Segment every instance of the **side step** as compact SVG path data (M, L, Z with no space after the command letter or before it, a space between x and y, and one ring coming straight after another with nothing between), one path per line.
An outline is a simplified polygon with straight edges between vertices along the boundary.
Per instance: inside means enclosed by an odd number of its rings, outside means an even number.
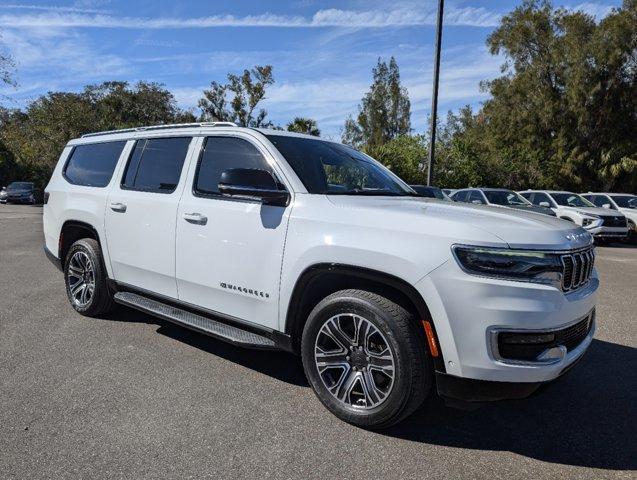
M249 348L268 349L278 349L276 343L270 338L217 321L141 295L129 292L117 292L113 299L118 303L158 317L163 319L209 335L235 345Z

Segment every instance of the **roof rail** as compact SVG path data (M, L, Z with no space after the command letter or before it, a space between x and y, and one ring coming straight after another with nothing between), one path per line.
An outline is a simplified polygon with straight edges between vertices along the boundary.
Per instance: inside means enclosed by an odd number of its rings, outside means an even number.
M131 128L84 134L81 138L93 137L121 133L128 133L144 131L153 131L170 129L187 128L210 127L238 127L234 122L224 122L221 121L217 122L203 122L193 123L171 124Z

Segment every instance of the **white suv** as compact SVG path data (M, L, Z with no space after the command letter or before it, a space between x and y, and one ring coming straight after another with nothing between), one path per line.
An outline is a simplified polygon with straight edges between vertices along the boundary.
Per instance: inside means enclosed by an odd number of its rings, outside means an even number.
M619 212L625 216L627 220L629 229L633 232L634 235L637 235L637 195L616 193L596 193L590 192L586 194L582 194L582 197L589 201L597 207L612 210L610 211Z
M86 316L103 315L117 302L240 346L291 351L300 354L307 377L321 402L338 417L356 425L379 428L390 426L413 412L434 387L443 398L477 402L529 396L540 384L557 378L581 358L594 337L597 281L591 236L576 225L542 215L422 198L378 162L348 146L307 136L278 131L240 128L223 124L189 124L93 134L68 142L46 190L44 212L45 251L63 271L68 299L75 310Z
M551 208L559 218L573 222L582 227L597 239L602 240L611 239L624 239L628 237L629 231L626 218L623 214L606 209L598 208L593 204L576 193L563 191L533 190L529 190L518 193L535 205Z

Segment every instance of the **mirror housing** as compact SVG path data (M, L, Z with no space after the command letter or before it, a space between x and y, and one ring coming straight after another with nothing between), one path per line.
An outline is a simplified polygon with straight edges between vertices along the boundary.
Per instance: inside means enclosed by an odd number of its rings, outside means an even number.
M472 200L471 202L472 204L481 205L483 204L483 202L479 200Z
M539 207L540 206L547 208L550 208L550 206L549 202L543 201L539 203Z
M604 205L603 203L602 208L607 209L611 209L611 205L608 203L605 204Z
M264 205L281 206L288 206L290 199L290 194L285 190L281 190L271 173L265 170L259 169L251 169L237 168L235 169L229 169L222 172L218 186L219 192L224 195L256 199L260 200Z

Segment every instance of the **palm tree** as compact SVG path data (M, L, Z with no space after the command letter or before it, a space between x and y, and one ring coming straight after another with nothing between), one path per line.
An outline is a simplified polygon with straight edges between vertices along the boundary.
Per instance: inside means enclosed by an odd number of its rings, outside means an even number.
M287 124L287 130L291 132L295 132L300 133L307 134L315 136L320 136L320 131L315 120L310 118L296 117L291 122Z

